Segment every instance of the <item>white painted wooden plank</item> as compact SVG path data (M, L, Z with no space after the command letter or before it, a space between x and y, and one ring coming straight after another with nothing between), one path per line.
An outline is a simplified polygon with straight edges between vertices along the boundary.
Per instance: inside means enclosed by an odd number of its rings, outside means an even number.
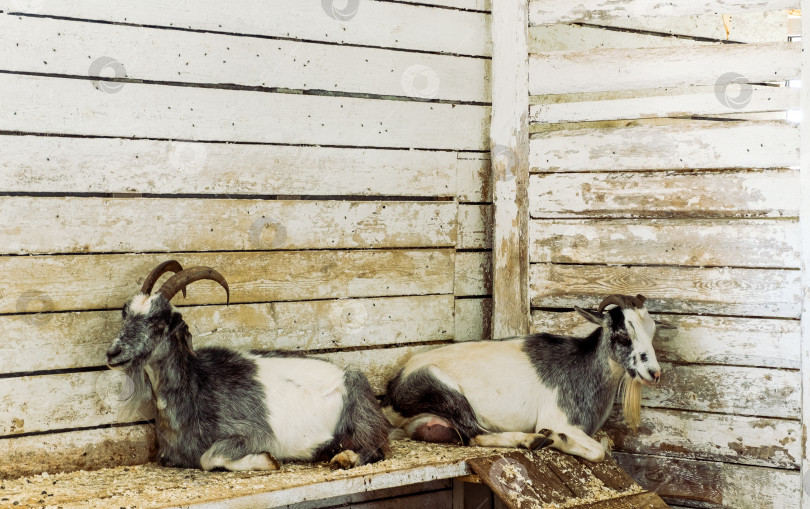
M466 55L490 55L490 45L487 14L453 9L442 9L396 2L300 2L289 0L242 0L238 7L209 0L176 2L169 4L159 0L111 4L102 0L70 0L55 2L19 2L15 0L1 0L0 7L2 11L46 16L225 33L317 41L332 43L417 50Z
M595 307L609 294L642 294L648 297L647 307L654 312L666 312L794 318L799 318L801 289L799 270L783 270L720 268L654 267L621 267L581 265L531 264L531 284L532 306L537 307L570 308L574 306Z
M688 122L674 125L638 126L609 129L585 129L549 132L533 136L531 140L530 170L534 172L548 171L635 170L723 168L777 168L798 166L799 127L783 122Z
M239 37L217 34L70 21L61 19L1 16L0 29L5 36L0 43L0 70L16 72L30 72L76 76L109 76L115 64L123 67L116 77L176 83L250 86L411 97L418 99L446 99L482 102L489 102L488 70L489 62L484 59L262 38ZM113 59L103 66L102 58Z
M704 461L670 458L663 456L639 455L614 452L616 462L640 483L646 489L656 492L674 508L673 501L686 505L710 508L733 507L743 509L798 509L801 481L799 472L788 470L748 466L712 461Z
M24 475L34 475L44 472L53 473L65 471L86 470L143 464L154 459L156 450L154 429L153 425L135 425L20 437L0 440L0 454L5 459L0 464L0 478L11 480Z
M492 339L491 327L492 305L491 298L464 298L455 300L455 315L456 341L472 341Z
M800 368L800 328L798 320L776 320L772 319L667 315L658 317L675 326L675 330L658 330L654 344L659 361L681 363L729 365L796 369ZM532 332L547 332L559 334L585 336L594 330L595 326L574 312L558 312L534 310L532 314Z
M530 254L532 262L607 264L703 266L726 266L772 268L799 268L801 238L797 221L755 219L757 220L643 220L535 220L530 223Z
M682 17L660 16L600 19L597 25L621 29L625 29L659 33L663 35L673 35L748 43L785 41L788 34L788 12L784 10L772 11L727 13L715 13Z
M598 26L587 26L561 23L557 24L534 26L529 28L529 53L534 54L558 51L585 51L608 48L677 47L686 47L709 43L705 41L698 41L694 39L669 37L650 33L638 33L605 29Z
M419 0L412 3L437 6L441 7L454 8L468 10L489 11L491 8L491 0Z
M678 411L661 409L643 408L641 414L642 423L637 434L631 432L613 416L605 427L620 452L663 455L679 458L707 460L758 466L795 469L801 459L801 423L796 420L770 419L751 417Z
M288 201L197 199L0 197L0 234L5 240L0 253L19 254L113 252L264 250L420 247L442 247L455 245L456 205L450 202L362 202L336 201Z
M80 192L107 193L295 195L346 195L455 196L456 157L454 153L437 151L329 148L324 147L182 142L149 140L0 135L0 179L3 191L26 193Z
M493 214L491 205L483 205L463 204L458 206L458 232L457 249L490 249L492 245Z
M799 102L799 90L794 88L780 87L750 87L750 95L746 94L747 100L742 103L721 102L715 92L670 96L654 96L625 99L536 104L530 107L530 121L534 123L558 123L647 118L682 117L764 112L783 112L797 107ZM733 97L740 95L734 92Z
M158 264L168 259L176 259L184 266L204 265L217 269L229 282L232 304L282 301L436 294L449 294L453 292L454 251L446 249L436 250L421 249L417 250L310 251L132 254L66 256L0 257L0 287L3 297L0 301L0 313L29 313L33 324L48 320L49 314L37 314L42 311L116 309L138 291L145 277ZM188 290L188 298L176 297L175 305L225 304L225 291L214 282L200 281Z
M451 508L453 493L451 489L434 490L423 493L418 493L377 500L366 501L358 500L345 507L351 507L357 509L430 509ZM282 506L292 509L297 509L300 507L328 507L332 500L327 500L318 505L308 504L301 505L297 504Z
M490 154L467 152L458 154L456 180L457 199L461 203L492 203L491 163Z
M0 435L9 435L142 421L154 418L155 410L153 401L145 401L133 417L123 414L123 407L131 389L131 381L120 371L106 370L101 371L6 378L0 380ZM387 383L411 354L431 347L418 346L329 353L313 356L328 360L342 367L348 367L363 371L377 394L383 394Z
M473 252L456 252L455 277L455 296L477 296L490 295L492 291L492 255L491 251L477 251Z
M664 3L647 0L629 0L622 2L616 2L609 0L584 0L574 3L564 3L553 0L531 0L529 9L530 23L534 25L551 23L591 21L606 18L630 18L644 16L666 17L671 16L685 16L701 14L730 14L793 9L799 6L799 0L694 0Z
M689 49L689 59L684 59L681 53L668 48L647 48L597 49L580 52L553 52L533 55L529 60L530 94L551 94L689 86L722 84L727 90L722 90L729 102L744 97L738 85L724 85L738 79L750 83L785 80L799 77L801 46L795 42L740 44L699 45Z
M644 391L643 404L651 407L690 411L721 413L759 417L771 417L787 419L795 419L800 413L801 398L800 387L801 374L797 371L790 371L778 369L728 366L688 365L677 365L662 363L662 378L660 384Z
M480 149L487 146L489 107L392 100L376 100L342 97L333 97L126 83L113 94L95 88L90 81L59 78L3 74L0 78L0 88L4 90L4 107L0 115L0 130L45 133L268 143L460 149Z
M798 183L799 177L797 170L766 170L760 171L691 172L599 173L553 173L532 175L530 181L531 215L535 218L591 217L619 218L626 217L666 218L705 217L798 217L800 195Z
M810 52L807 45L810 40L810 22L802 22L801 37L803 46L801 79L804 84L801 93L801 132L800 145L801 149L800 164L800 187L802 199L800 206L800 223L802 239L802 277L801 282L803 293L801 301L801 322L802 340L801 344L802 400L801 422L806 434L810 421L810 198L810 137ZM802 479L801 506L804 509L810 508L810 485L807 481L810 476L810 444L805 436L802 442L801 470ZM810 13L810 0L801 0L801 8L806 13Z
M528 222L529 133L527 116L529 89L528 34L528 2L509 0L493 0L492 23L493 56L492 79L492 113L489 144L492 160L492 276L493 334L498 337L527 333L530 308L527 290L528 272L527 242Z
M418 509L433 507L429 505L437 500L423 497L430 497L434 495L448 496L451 492L452 480L446 479L442 480L430 481L376 491L342 495L326 499L301 502L282 507L286 509L321 509L327 507L359 507L363 509L386 509L397 503L404 504L407 509Z
M399 345L417 342L444 341L454 338L454 299L452 295L429 295L425 296L290 302L182 307L182 313L189 326L195 347L218 346L247 349L306 351L386 345ZM120 326L120 310L55 313L33 318L29 315L0 315L0 326L6 333L7 341L0 343L0 374L93 367L105 365L105 352Z

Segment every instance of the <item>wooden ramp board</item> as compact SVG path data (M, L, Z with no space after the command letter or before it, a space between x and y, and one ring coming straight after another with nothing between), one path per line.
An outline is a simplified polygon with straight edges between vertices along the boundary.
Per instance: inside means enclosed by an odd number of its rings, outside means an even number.
M510 509L558 508L629 509L643 508L654 509L669 507L654 493L646 492L636 483L608 456L604 462L596 464L569 455L549 451L545 454L522 451L513 451L508 453L470 459L466 462L484 484L490 487L495 495Z
M341 495L367 492L430 481L468 476L475 471L484 482L507 472L531 472L529 479L538 494L535 500L524 498L522 504L508 507L641 508L655 509L666 506L653 494L646 492L619 468L611 458L600 464L589 463L550 449L534 452L434 444L402 440L392 442L393 454L384 461L344 471L330 469L325 462L314 465L287 463L277 472L205 472L200 470L165 468L152 464L59 474L44 474L0 482L0 507L26 507L31 506L101 508L117 507L188 508L221 508L276 507L306 501L315 501ZM539 487L544 482L550 489ZM504 483L495 487L503 490Z

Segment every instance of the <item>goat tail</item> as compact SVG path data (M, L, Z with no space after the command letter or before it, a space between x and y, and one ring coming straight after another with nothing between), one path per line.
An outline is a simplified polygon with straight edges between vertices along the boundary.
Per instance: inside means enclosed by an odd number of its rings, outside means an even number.
M619 392L623 394L622 399L623 415L628 425L634 433L636 432L641 422L640 416L641 408L642 385L639 381L625 373L620 382Z

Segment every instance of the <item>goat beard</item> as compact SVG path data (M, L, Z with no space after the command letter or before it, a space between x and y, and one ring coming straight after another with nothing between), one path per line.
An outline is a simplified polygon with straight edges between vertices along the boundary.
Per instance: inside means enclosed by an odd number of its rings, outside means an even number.
M625 373L620 381L619 392L622 393L622 404L624 417L628 425L634 433L636 432L641 422L640 416L641 408L642 383Z
M140 420L150 419L151 417L145 414L142 408L145 401L152 399L153 393L151 383L145 372L146 359L142 360L134 360L125 367L124 372L132 382L132 392L123 402L120 414L120 418L131 421L135 419Z

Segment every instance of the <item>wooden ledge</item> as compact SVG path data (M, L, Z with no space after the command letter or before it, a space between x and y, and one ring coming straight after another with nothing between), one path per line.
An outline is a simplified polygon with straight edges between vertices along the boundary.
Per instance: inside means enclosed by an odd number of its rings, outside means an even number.
M198 470L165 468L152 464L59 474L47 474L2 481L0 492L0 507L65 507L78 506L92 508L128 507L185 508L227 507L234 508L271 507L391 488L435 480L457 478L476 474L510 507L614 507L619 508L642 507L658 508L666 505L612 505L620 500L634 500L640 495L658 497L645 492L610 459L600 464L589 463L552 450L535 452L430 444L403 440L392 442L393 455L385 461L344 471L333 471L325 464L286 464L277 472L206 472ZM611 505L598 505L611 500Z

